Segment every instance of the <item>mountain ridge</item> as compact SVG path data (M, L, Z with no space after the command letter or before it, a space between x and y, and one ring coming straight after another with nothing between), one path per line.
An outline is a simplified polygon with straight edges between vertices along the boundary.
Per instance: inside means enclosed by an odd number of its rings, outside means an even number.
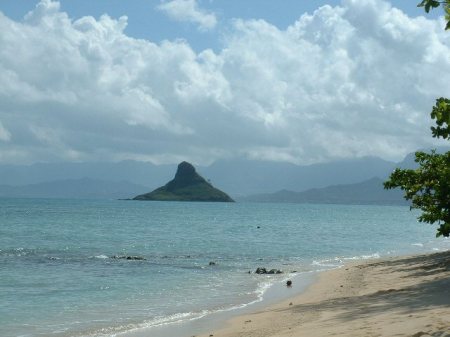
M395 167L412 168L418 166L414 161L414 153L410 153L399 163L390 162L376 157L367 157L301 166L296 164L258 160L251 160L242 158L226 160L220 160L208 166L198 166L198 172L216 187L227 192L233 199L240 199L252 195L271 193L275 191L286 190L301 192L313 188L322 188L332 185L358 183L376 177L386 179ZM0 164L0 196L37 196L49 195L57 189L50 185L60 183L60 190L66 190L64 180L79 180L86 178L105 181L114 184L124 181L146 188L135 187L136 193L128 193L118 196L113 193L104 198L128 198L163 185L173 177L173 173L176 169L176 165L172 164L156 165L151 163L128 160L114 163L97 163L93 162L79 163L37 163L30 165L20 165ZM24 186L43 183L41 193L33 192L26 195L25 191L33 188ZM84 197L73 188L75 198ZM439 153L450 148L438 148ZM90 197L91 192L83 194ZM66 197L72 197L68 192ZM44 190L49 189L48 193Z
M27 198L63 198L86 199L112 199L127 198L137 194L142 193L148 189L147 187L131 183L127 181L121 181L117 182L84 177L79 179L65 179L18 186L6 185L4 184L0 185L0 197Z
M383 180L375 176L374 178L353 184L348 184L332 185L322 188L315 188L300 192L296 192L287 190L281 190L273 193L254 195L238 199L238 201L249 202L262 202L285 203L304 203L327 204L349 204L380 205L406 205L410 204L403 198L403 192L400 190L385 190L383 186Z

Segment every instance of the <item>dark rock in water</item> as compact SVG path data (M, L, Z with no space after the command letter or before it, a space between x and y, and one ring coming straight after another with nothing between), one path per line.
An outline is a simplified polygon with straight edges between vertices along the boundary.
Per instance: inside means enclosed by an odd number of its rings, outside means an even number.
M266 268L264 268L258 267L255 272L257 274L267 274L267 272Z
M133 260L146 260L146 258L145 257L137 256L128 256L124 255L120 256L118 255L116 255L111 257L112 259L116 259Z
M215 188L196 172L195 168L188 162L183 162L178 165L178 168L176 174L173 180L149 193L137 196L132 200L145 200L168 201L193 201L216 202L234 202L227 194Z
M209 264L209 266L215 266L218 264L216 262L212 261L210 261Z
M274 269L268 270L266 268L258 267L255 272L257 274L280 274L284 273L282 271L278 269Z

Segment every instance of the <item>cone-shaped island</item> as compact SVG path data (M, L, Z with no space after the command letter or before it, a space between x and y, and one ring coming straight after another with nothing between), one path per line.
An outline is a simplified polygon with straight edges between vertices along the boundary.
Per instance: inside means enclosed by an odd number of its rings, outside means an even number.
M167 201L191 201L214 202L233 202L233 200L225 193L215 188L196 172L195 168L188 162L183 162L178 165L178 168L176 174L173 180L149 193L136 196L133 200L144 200Z

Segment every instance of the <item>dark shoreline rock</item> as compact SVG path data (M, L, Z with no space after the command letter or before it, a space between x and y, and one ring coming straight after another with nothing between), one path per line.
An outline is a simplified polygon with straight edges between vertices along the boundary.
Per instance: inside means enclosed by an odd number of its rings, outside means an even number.
M281 274L284 272L278 269L273 269L267 270L266 268L262 267L258 267L255 272L257 274Z
M138 261L146 260L146 258L141 256L137 256L119 255L115 255L110 257L112 259L132 260L140 260Z

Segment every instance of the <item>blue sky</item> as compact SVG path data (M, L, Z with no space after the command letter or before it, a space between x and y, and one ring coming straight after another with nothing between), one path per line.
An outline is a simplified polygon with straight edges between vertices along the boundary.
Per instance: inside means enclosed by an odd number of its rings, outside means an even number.
M0 162L22 164L38 162L74 162L136 160L158 163L177 163L183 160L204 165L226 158L245 158L306 164L374 155L389 160L401 160L404 155L420 148L438 145L430 135L430 111L437 97L447 96L450 91L450 37L438 10L426 16L414 1L360 0L322 1L266 0L231 1L227 0L97 0L45 0L35 1L1 0L0 6Z
M156 42L164 40L185 39L197 50L212 48L216 50L221 47L221 32L226 29L232 19L262 19L280 28L284 29L306 12L311 13L321 6L328 5L335 6L340 4L341 0L309 0L305 1L293 0L278 1L274 0L203 0L198 2L202 9L216 14L218 21L217 27L205 33L198 30L195 24L183 22L176 22L156 8L164 1L158 0L134 0L130 1L116 0L60 0L62 10L68 13L73 20L88 15L98 18L104 13L116 19L125 14L128 18L128 25L125 31L129 36L146 39ZM16 20L21 20L29 11L33 10L39 0L1 0L0 5L0 10L6 15ZM425 15L423 9L416 6L416 0L399 0L390 2L412 17ZM428 14L429 18L434 18L442 14L438 9Z

